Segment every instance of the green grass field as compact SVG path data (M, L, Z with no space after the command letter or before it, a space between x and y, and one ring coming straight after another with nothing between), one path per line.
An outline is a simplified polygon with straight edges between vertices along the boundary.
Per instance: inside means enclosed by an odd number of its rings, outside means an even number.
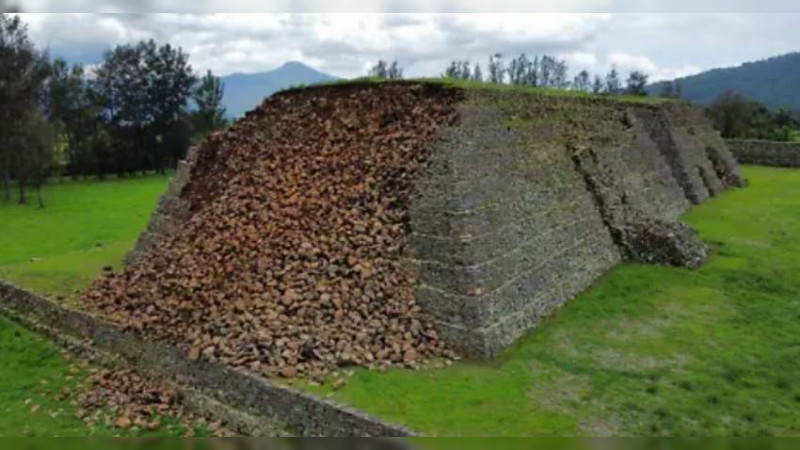
M746 166L745 174L752 184L748 188L730 192L699 207L685 218L714 249L713 258L699 271L628 264L616 269L594 288L572 302L496 361L483 363L461 362L447 368L416 371L395 370L383 373L356 370L345 388L334 392L328 386L305 388L426 433L442 435L682 435L800 435L800 332L796 331L800 315L800 210L800 171ZM141 229L165 184L163 177L129 181L49 186L47 193L48 209L42 211L10 205L0 206L0 248L13 250L0 256L0 277L8 277L26 287L53 295L67 296L82 287L106 265L116 263ZM44 370L61 356L26 345L0 345L0 358L38 361L32 369ZM16 408L23 392L36 387L21 384L14 399L0 391L0 411ZM0 385L5 385L4 376L34 381L45 377L6 367L0 368ZM16 332L21 330L0 320L0 333ZM0 435L7 429L8 418L0 418Z
M35 201L26 206L0 202L0 278L31 289L71 305L77 298L76 292L81 290L107 266L119 267L123 256L131 248L139 234L145 227L161 193L165 190L168 176L148 176L123 180L54 183L46 186L44 193L46 208L40 209Z
M35 203L22 207L14 203L0 203L0 278L56 298L73 301L77 298L76 292L82 289L108 265L119 266L122 257L146 223L158 197L166 185L167 177L147 177L127 180L58 183L46 186L44 194L47 208L41 210ZM69 398L58 399L59 395L65 388L77 393L87 375L84 368L76 373L73 364L56 346L0 316L0 436L115 436L120 432L101 425L91 428L74 416L75 407ZM156 434L180 436L184 431L173 423L174 429L164 429Z

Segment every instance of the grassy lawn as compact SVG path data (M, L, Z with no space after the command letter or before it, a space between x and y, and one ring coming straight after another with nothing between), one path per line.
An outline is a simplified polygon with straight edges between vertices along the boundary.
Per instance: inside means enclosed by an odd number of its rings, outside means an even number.
M0 278L51 296L71 299L107 266L119 266L122 257L146 223L158 197L166 185L167 177L145 177L121 181L64 182L47 186L44 194L47 207L40 210L35 203L28 206L0 203ZM78 393L87 376L87 369L74 363L58 347L0 316L0 436L115 436L121 432L101 425L90 427L75 416L74 396L62 396L64 392ZM165 421L166 427L155 434L181 436L184 431L176 422Z
M390 420L403 423L423 432L441 435L728 435L800 435L800 278L800 171L749 167L744 172L753 185L712 200L693 211L685 218L716 251L708 265L698 271L628 264L617 269L594 288L566 306L558 314L498 360L490 363L459 363L445 369L430 369L413 373L401 370L384 373L357 371L344 389L333 393L328 387L307 388Z
M165 189L168 176L148 176L123 180L54 183L46 186L44 193L46 208L40 210L34 200L28 207L0 201L0 278L68 303L76 300L76 292L82 289L107 266L118 267L124 255L132 246L139 233L144 229L160 195Z
M699 207L685 218L715 250L710 263L698 271L628 264L616 269L594 288L571 303L498 360L484 363L463 362L444 369L378 372L356 371L344 388L335 392L327 386L306 388L425 433L443 435L800 435L800 309L800 196L800 171L746 166L745 174L752 184L749 188L730 192ZM0 276L46 294L67 296L86 285L105 266L118 262L144 225L167 179L148 178L129 181L54 185L47 188L47 210L0 204ZM29 426L45 433L72 433L69 423L42 419L41 424L22 407L41 379L57 378L69 368L55 348L0 320L0 356L10 364L0 364L0 411L9 418L0 419L0 435ZM41 411L56 408L43 403Z

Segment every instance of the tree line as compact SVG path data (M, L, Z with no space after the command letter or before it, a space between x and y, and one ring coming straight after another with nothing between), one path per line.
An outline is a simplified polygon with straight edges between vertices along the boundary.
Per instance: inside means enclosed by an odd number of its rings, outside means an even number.
M795 141L800 140L800 116L786 109L771 110L759 102L749 99L737 91L727 91L720 95L708 108L708 114L723 137L734 139L750 139L780 141Z
M568 64L565 60L548 55L529 58L525 53L507 61L502 54L497 53L490 56L484 73L484 67L479 63L473 63L467 60L455 60L450 62L440 76L446 78L477 82L483 82L579 91L599 95L621 95L646 96L649 76L641 71L632 71L624 81L615 66L605 76L593 75L584 69L571 78ZM369 70L368 76L390 79L403 79L403 71L396 60L391 63L381 60ZM665 97L679 98L681 94L680 85L671 82L660 95Z
M0 13L0 177L5 201L11 200L12 187L17 186L20 204L28 202L27 189L32 188L38 192L41 205L41 186L51 176L83 177L128 176L148 171L165 172L185 156L189 146L203 135L226 126L225 111L222 102L224 87L219 78L209 72L199 78L189 63L189 57L182 49L158 44L153 40L118 46L108 51L99 65L90 69L80 65L70 65L61 58L51 59L47 51L37 49L29 38L26 26L17 15Z

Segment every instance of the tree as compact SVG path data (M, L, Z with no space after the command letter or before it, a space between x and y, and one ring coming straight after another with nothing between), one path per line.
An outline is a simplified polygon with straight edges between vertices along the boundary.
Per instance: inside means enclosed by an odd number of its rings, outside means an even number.
M723 137L729 138L742 137L746 135L753 112L754 105L738 92L732 91L727 91L721 95L713 102L709 108L709 113Z
M600 95L604 93L605 85L604 81L603 80L599 75L595 75L593 83L592 82L591 92L596 95Z
M605 81L605 94L610 95L618 95L622 89L618 71L617 71L616 67L612 67L611 71L607 75Z
M459 67L458 62L454 60L450 62L449 66L445 70L445 71L442 75L444 78L459 79Z
M532 64L524 53L517 58L513 59L510 63L508 71L511 84L518 85L524 85L528 84L528 78Z
M459 75L461 79L466 80L470 80L471 78L472 73L471 64L469 61L462 61L460 64L460 68Z
M493 83L499 84L503 84L505 80L505 74L506 70L503 63L503 55L499 53L491 56L490 59L488 68L489 72L489 80Z
M471 79L478 82L483 82L484 80L482 69L480 63L476 63L474 67L474 70Z
M0 13L0 172L6 201L11 199L10 182L15 163L20 164L22 160L19 149L13 143L17 135L24 128L22 123L36 107L41 93L43 82L47 75L46 55L38 53L28 36L27 29L18 16Z
M161 171L184 155L187 148L168 148L167 135L181 128L187 114L188 101L196 80L186 54L181 49L166 45L159 47L151 40L137 45L124 45L107 52L103 63L97 70L91 86L102 106L107 129L114 144L111 160L116 172L122 175L140 170L157 169Z
M383 60L379 60L368 72L368 76L373 77L395 80L403 78L403 69L399 65L398 61L394 61L390 64Z
M99 120L100 110L89 90L83 66L75 65L71 69L63 59L56 59L51 65L50 76L46 82L45 109L46 116L55 128L56 140L63 143L64 149L65 169L67 174L73 177L84 176L97 172L97 170L90 143L93 135L97 133L101 125Z
M193 99L197 108L193 115L194 129L203 135L222 129L227 125L227 121L225 117L226 110L223 105L224 89L224 83L209 70L196 87L193 92Z
M446 69L442 76L446 78L456 79L467 80L471 79L471 75L470 64L468 61L457 61L455 60L450 62L449 66Z
M568 89L570 85L568 77L568 66L566 60L562 60L554 59L555 63L553 67L552 82L552 87L559 89Z
M147 77L147 96L149 104L149 113L152 117L151 129L156 143L149 166L162 172L168 167L174 167L186 154L191 134L191 128L186 128L188 102L195 84L197 80L188 61L188 55L183 52L181 48L176 48L168 44L159 47L151 40L139 44L137 49L143 56ZM187 134L181 139L175 139L174 134L182 131ZM168 140L168 135L174 139Z
M589 72L583 69L579 74L575 76L572 87L577 91L586 92L590 92L592 89L591 80Z
M634 96L648 96L647 92L646 87L648 83L649 76L640 71L632 71L629 76L626 83L626 94Z
M552 86L552 80L554 69L555 63L555 59L550 56L546 55L541 58L540 62L539 75L539 84L540 86L548 88Z
M388 70L388 78L391 80L399 80L404 78L404 70L400 66L397 60L393 61Z
M33 109L20 123L20 131L13 139L14 146L21 150L16 153L17 159L15 165L15 170L19 192L19 204L26 204L28 200L26 190L29 185L37 190L39 207L44 208L44 203L41 192L41 187L50 175L56 131L40 111Z
M384 60L380 60L368 71L368 76L372 77L381 78L388 78L388 64Z
M526 84L535 87L540 85L541 62L538 56L534 58L534 60L529 69L527 80Z
M103 63L96 69L91 85L93 91L100 102L103 112L105 128L114 143L109 160L114 172L121 176L145 167L143 155L148 149L152 150L156 145L154 137L148 129L153 120L147 104L149 79L140 49L132 45L123 45L106 52Z

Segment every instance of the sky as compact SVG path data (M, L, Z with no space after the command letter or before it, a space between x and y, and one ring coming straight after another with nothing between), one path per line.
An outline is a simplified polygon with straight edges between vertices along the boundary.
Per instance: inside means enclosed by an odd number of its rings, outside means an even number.
M408 76L438 76L452 59L486 62L490 54L500 52L507 56L552 54L567 60L573 73L583 69L602 74L615 65L623 74L638 69L650 74L653 81L690 75L716 67L725 67L800 50L800 13L791 12L793 3L762 1L761 10L784 11L772 13L667 13L663 12L631 13L617 12L595 13L562 12L466 13L425 12L397 13L267 13L213 13L221 1L192 2L200 13L23 13L34 42L69 61L95 65L110 46L151 38L181 47L190 54L193 67L199 71L211 70L219 75L257 72L273 69L289 61L299 61L338 77L362 76L377 59L398 60ZM561 10L589 9L619 11L634 3L627 0L561 0ZM404 1L402 9L469 10L470 1L424 2ZM76 2L28 1L24 11L53 11ZM736 10L746 8L746 2L706 0L702 7ZM377 1L371 6L378 11L391 11L400 8L396 1ZM660 11L664 2L641 0L635 3L642 10ZM322 3L311 0L291 3L300 11L304 4L330 10ZM181 11L164 0L151 2L166 10ZM691 3L675 0L669 4L692 8ZM335 4L352 6L354 2L344 1ZM510 2L499 2L499 11ZM536 1L525 4L554 5ZM243 4L237 0L230 0L229 5ZM477 2L472 10L480 10Z

